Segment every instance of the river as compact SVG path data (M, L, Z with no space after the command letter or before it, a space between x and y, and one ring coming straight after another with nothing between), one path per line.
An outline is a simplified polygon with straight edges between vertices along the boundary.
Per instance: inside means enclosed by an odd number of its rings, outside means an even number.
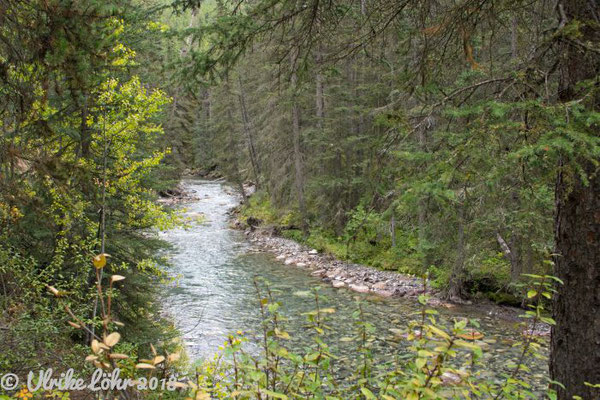
M414 299L386 298L354 292L344 288L336 289L309 275L306 270L291 266L286 266L269 254L255 252L243 233L228 228L228 210L240 202L229 187L222 183L199 181L184 181L187 188L193 190L200 200L184 204L185 213L193 219L189 226L162 232L160 236L174 246L170 255L171 271L177 278L169 287L164 308L172 317L183 338L190 358L197 360L211 357L223 343L228 334L241 330L248 335L250 344L258 342L260 319L257 296L253 282L257 276L268 280L282 306L282 312L288 319L288 329L296 346L301 347L311 340L304 332L306 321L302 314L315 309L313 297L306 295L311 289L318 286L323 307L333 307L337 311L330 315L328 325L333 328L327 337L327 342L343 356L340 362L352 357L352 352L356 345L347 339L354 333L355 321L352 315L357 308L357 300L362 301L367 320L376 327L378 338L373 345L375 359L386 360L403 353L405 342L394 337L399 329L404 329L419 308ZM481 344L485 347L486 373L496 378L506 371L509 361L517 358L522 348L511 346L521 339L522 328L511 322L499 319L487 310L470 307L455 307L451 309L439 308L440 320L447 321L462 317L476 320L482 325L479 329L485 336ZM541 382L548 371L544 361L539 361L531 367L534 380Z

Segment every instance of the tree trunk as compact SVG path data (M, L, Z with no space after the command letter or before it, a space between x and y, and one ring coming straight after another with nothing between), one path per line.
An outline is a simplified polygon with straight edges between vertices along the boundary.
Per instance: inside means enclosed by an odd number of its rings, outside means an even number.
M297 52L292 52L291 59L292 74L291 77L292 99L292 123L294 162L295 176L295 182L299 209L301 217L301 226L304 234L307 234L308 230L306 210L304 195L304 180L302 154L301 147L300 114L299 104L297 99L298 95L298 80L296 71L297 57L298 56Z
M588 386L583 383L600 384L600 175L591 161L579 160L589 179L587 185L583 182L579 173L561 167L556 186L555 240L556 244L555 275L565 283L558 286L554 298L553 311L556 324L552 329L550 365L551 378L563 384L566 388L555 386L559 400L571 399L575 395L588 399L600 399L600 389ZM583 96L575 85L583 80L595 78L600 70L600 60L597 54L564 39L561 54L559 98L564 103ZM591 18L600 16L600 3L575 0L562 0L558 5L561 26L578 20L580 37L576 40L595 48L600 40L600 31L596 22ZM593 109L600 110L600 100L598 95L591 99Z
M496 232L496 238L501 248L506 259L510 262L511 266L511 281L514 282L518 281L522 273L522 267L518 250L517 240L517 234L514 232L512 233L510 241L510 245L506 242L499 232Z
M462 297L464 277L465 246L464 231L464 216L465 205L463 199L461 204L458 204L457 217L457 254L450 279L448 293L447 295L448 299L455 301L459 301Z
M226 109L227 120L232 124L227 130L229 142L227 151L229 152L226 169L230 178L237 186L244 204L247 204L247 197L243 185L243 179L239 169L238 150L238 145L235 133L234 119L232 111L234 104L229 104ZM228 97L232 95L230 90L229 79L228 76L225 81L225 91Z
M87 121L89 113L88 110L88 98L85 93L82 98L81 115L80 136L80 143L81 149L80 153L83 158L90 158L90 150L92 138L91 137L91 132L87 125Z
M392 243L392 248L395 248L396 246L396 227L395 216L394 212L392 212L390 220L391 239Z
M427 225L427 199L422 195L418 202L418 247L422 257L422 265L424 269L428 269L428 260L426 248L427 235L426 231ZM427 152L427 143L426 128L419 128L418 133L419 149L423 152Z
M256 152L252 133L250 125L250 119L247 110L244 89L242 83L241 78L238 77L240 94L239 93L240 110L242 118L244 132L245 134L251 163L255 180L256 187L259 188L260 186L260 169Z
M321 50L319 49L316 54L315 58L315 62L317 65L317 71L315 80L316 90L315 96L316 106L316 112L317 126L319 130L323 130L323 119L325 114L324 89L324 79L322 74L321 67L322 61Z
M513 60L517 58L518 54L518 21L516 16L513 16L511 22L511 57Z

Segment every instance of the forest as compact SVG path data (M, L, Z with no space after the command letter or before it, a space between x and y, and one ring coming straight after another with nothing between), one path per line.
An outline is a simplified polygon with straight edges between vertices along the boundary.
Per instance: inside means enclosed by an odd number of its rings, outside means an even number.
M141 399L600 399L600 3L596 0L301 0L0 0L0 349L0 400L56 398ZM50 368L58 375L91 380L95 371L132 380L130 387L77 390L37 376Z

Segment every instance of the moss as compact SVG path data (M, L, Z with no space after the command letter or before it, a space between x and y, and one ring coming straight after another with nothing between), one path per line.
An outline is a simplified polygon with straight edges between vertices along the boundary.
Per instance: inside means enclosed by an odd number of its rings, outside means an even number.
M268 225L280 227L287 227L297 225L299 225L299 218L297 213L293 210L279 210L272 206L268 193L260 191L249 197L248 204L243 207L240 212L241 219L245 221L250 217L257 219Z
M492 301L499 305L505 305L517 307L520 307L522 302L521 299L514 295L509 293L501 292L495 293L497 292L489 292L484 294Z

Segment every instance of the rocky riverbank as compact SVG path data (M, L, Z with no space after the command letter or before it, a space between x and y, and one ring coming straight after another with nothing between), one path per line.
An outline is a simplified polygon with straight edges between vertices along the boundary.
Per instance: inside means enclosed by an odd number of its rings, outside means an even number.
M159 197L157 201L159 204L168 205L170 206L188 202L196 201L200 199L194 190L191 190L181 183L176 186L172 188L159 192Z
M245 233L253 247L254 251L267 252L271 254L285 266L306 269L308 273L319 278L337 288L345 288L362 293L367 293L387 297L397 297L416 298L426 290L429 297L429 305L439 307L451 308L456 305L442 298L440 292L430 287L425 288L423 280L413 276L404 275L393 271L383 271L368 266L341 261L331 255L322 253L289 239L274 235L272 229L264 228L247 229L246 225L234 220L232 224L234 229L245 229ZM461 307L471 307L490 316L513 322L520 322L523 310L511 307L497 305L488 301L482 301L474 304L470 301L462 301ZM526 335L549 336L550 326L539 322L532 331L530 326L522 332Z
M440 299L438 292L428 287L426 289L422 279L412 276L405 275L391 271L384 271L363 265L345 262L338 259L328 254L324 254L292 240L272 235L271 230L258 228L253 230L247 229L245 232L255 251L265 251L271 253L284 265L306 269L308 273L319 278L337 288L345 288L362 293L371 293L386 297L417 297L426 291L430 298L430 302L434 304L452 306ZM242 224L234 222L234 227L242 229Z

